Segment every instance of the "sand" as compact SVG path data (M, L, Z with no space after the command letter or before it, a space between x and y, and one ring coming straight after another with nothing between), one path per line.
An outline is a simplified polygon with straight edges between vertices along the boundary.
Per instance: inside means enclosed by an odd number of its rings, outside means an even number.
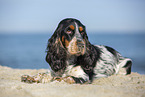
M133 73L133 71L131 75L114 75L107 78L102 78L94 80L95 81L91 84L82 84L84 85L76 84L68 84L64 82L56 82L56 81L48 83L42 84L44 83L36 83L30 84L21 82L21 75L27 74L34 75L41 72L47 72L47 69L32 70L30 69L13 69L8 67L0 66L0 97L145 97L145 75L141 75L137 73Z

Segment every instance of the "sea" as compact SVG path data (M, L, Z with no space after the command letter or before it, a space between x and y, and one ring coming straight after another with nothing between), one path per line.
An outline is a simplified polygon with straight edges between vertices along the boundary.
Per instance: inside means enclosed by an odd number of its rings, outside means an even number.
M46 69L50 69L50 68L49 64L45 61L47 43L49 38L50 38L53 33L25 33L21 34L17 33L9 34L2 34L1 32L0 37L0 65L18 69L42 69L42 68ZM131 58L133 62L132 68L132 72L136 72L141 74L145 74L145 33L135 32L137 33L105 33L101 32L99 33L88 33L89 40L92 44L97 45L104 45L109 46L113 48L119 52L122 56Z

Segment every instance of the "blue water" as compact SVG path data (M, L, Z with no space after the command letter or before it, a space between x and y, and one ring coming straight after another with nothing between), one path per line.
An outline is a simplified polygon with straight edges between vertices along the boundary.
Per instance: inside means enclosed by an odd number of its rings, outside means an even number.
M25 69L31 69L50 68L48 64L46 63L45 58L46 54L45 51L47 44L48 39L51 37L52 33L43 34L45 33L41 34L0 34L0 65L7 66L14 68ZM102 34L88 33L89 39L92 44L102 45L106 45L114 48L122 54L123 56L131 58L133 61L132 71L135 72L137 72L141 74L145 74L145 34L142 33L138 34Z

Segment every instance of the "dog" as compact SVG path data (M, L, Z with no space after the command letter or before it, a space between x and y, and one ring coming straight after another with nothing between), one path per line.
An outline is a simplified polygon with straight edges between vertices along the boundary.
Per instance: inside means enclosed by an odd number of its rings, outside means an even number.
M55 31L51 37L48 41L48 44L46 50L47 55L46 56L46 60L49 64L52 70L51 75L51 77L47 78L46 78L48 74L44 73L40 73L34 76L24 75L23 75L21 80L24 82L30 82L28 83L39 82L48 82L43 79L46 79L52 81L56 80L59 81L64 81L71 84L76 83L81 83L79 84L88 83L92 83L93 79L97 78L110 76L114 74L122 74L126 75L131 73L132 60L129 58L122 57L120 53L119 53L114 49L108 46L100 45L94 45L89 42L88 36L86 32L86 28L85 27L79 20L71 18L66 18L61 21ZM50 77L50 72L49 75Z

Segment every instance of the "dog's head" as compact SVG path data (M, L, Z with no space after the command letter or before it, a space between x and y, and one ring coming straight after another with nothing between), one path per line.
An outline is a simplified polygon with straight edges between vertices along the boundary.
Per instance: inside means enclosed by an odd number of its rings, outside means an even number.
M86 50L86 40L88 40L87 34L86 33L85 26L78 20L70 18L69 18L62 20L59 24L53 36L55 36L55 40L58 40L54 42L57 43L58 43L59 40L60 44L62 43L62 45L70 55L81 55L85 54ZM54 37L53 38L54 40Z
M79 21L75 19L64 19L64 20L60 22L59 27L63 26L62 27L62 28L59 33L60 33L60 38L62 42L63 45L68 52L69 53L72 55L81 55L85 54L86 48L86 38L87 34L86 36L85 26Z
M65 63L69 55L70 56L72 55L77 56L84 55L87 51L88 43L89 45L88 37L86 33L86 31L85 27L79 20L70 18L69 18L62 20L58 25L58 26L55 31L51 38L49 39L47 49L47 53L46 60L50 65L54 71L58 71L60 69L65 68Z

